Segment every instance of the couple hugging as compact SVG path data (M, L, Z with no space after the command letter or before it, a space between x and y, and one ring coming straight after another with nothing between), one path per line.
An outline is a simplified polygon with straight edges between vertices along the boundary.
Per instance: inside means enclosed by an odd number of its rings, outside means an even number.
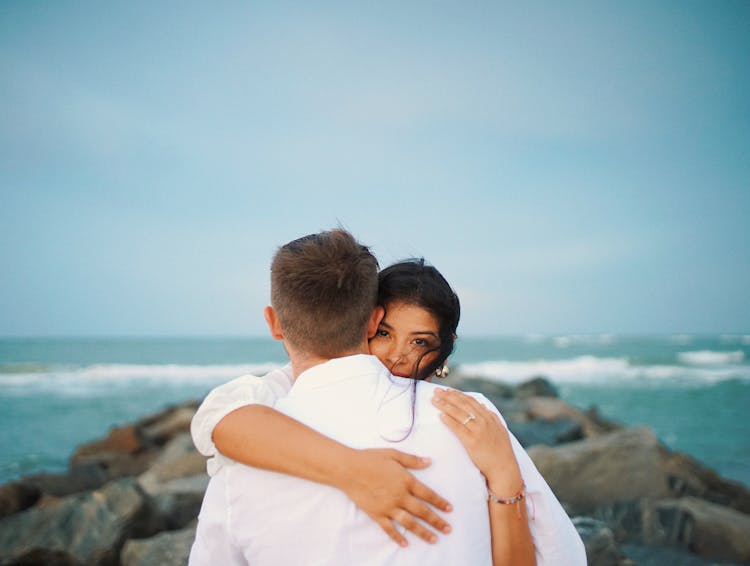
M283 343L292 363L261 378L246 375L211 391L191 422L193 439L201 453L211 457L208 464L211 479L204 498L190 560L190 565L422 565L586 565L584 547L569 518L494 406L484 397L437 386L429 381L446 373L445 361L453 350L460 311L458 298L439 271L421 261L402 261L379 272L375 257L345 230L337 229L295 239L278 250L271 264L271 305L264 312L272 336Z

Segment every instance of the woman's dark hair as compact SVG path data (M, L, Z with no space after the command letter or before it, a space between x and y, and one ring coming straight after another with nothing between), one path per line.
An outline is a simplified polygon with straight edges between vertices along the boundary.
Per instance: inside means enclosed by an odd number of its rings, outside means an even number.
M453 351L456 338L456 332L460 317L460 305L458 297L441 273L433 266L425 263L423 258L414 258L395 263L380 271L378 277L378 304L387 309L389 305L396 303L404 303L424 308L437 319L439 332L439 345L434 349L424 353L415 366L413 378L420 380L427 378L443 365ZM421 367L421 359L426 355L435 352L439 353L432 362L425 366Z
M438 323L439 345L435 348L423 353L415 365L412 377L411 422L404 436L390 441L397 442L405 440L412 432L415 420L416 389L419 381L427 378L444 364L449 355L453 352L456 338L456 332L460 317L460 305L458 297L446 280L434 266L426 264L423 258L401 260L380 271L378 275L378 297L377 302L387 310L389 305L396 303L404 303L424 308L434 316ZM432 362L423 367L421 363L424 356L434 352L438 354Z

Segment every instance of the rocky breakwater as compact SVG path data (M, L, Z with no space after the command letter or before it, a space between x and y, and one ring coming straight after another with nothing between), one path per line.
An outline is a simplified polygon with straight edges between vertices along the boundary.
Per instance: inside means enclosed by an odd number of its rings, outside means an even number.
M750 491L743 486L725 479L688 456L668 450L648 428L626 428L602 418L595 409L583 411L561 401L551 383L539 377L516 387L453 374L447 384L469 391L481 391L499 407L514 434L518 437L567 509L584 540L590 566L691 566L750 563ZM195 451L189 436L189 424L198 403L189 403L111 430L107 436L76 449L66 474L37 474L0 486L0 565L40 564L51 565L97 564L135 566L185 564L194 537L196 518L207 482L204 459Z

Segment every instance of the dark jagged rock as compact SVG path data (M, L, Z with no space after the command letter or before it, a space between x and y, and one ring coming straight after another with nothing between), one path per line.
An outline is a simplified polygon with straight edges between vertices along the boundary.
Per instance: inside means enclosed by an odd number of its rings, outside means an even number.
M547 379L541 376L537 376L516 386L516 393L519 398L538 397L548 397L557 398L559 397L559 393L556 387Z
M681 549L672 547L650 546L641 544L629 543L621 545L623 552L639 566L743 566L743 564L736 562L731 562L708 560Z
M56 474L41 473L25 477L23 481L35 486L40 492L57 497L61 497L90 490L99 488L110 479L105 468L95 462L70 468L66 473Z
M739 561L750 561L750 540L747 535L750 531L750 516L729 508L691 497L655 500L644 499L620 502L599 508L593 513L611 526L619 540L686 549L708 559Z
M546 420L550 421L565 420L573 421L579 424L582 432L582 437L592 437L621 428L617 425L607 422L600 418L592 418L586 413L568 404L559 398L545 397L532 397L524 399L523 403L529 420Z
M37 486L27 482L13 482L0 486L0 519L28 508L35 504L39 499L41 495L41 491Z
M150 538L128 541L123 548L121 555L121 566L183 566L187 564L190 551L195 535L196 526L181 530L162 533Z
M589 517L574 517L572 521L584 544L586 551L588 566L635 566L633 562L621 551L612 532L605 523Z
M581 425L574 421L566 419L552 420L543 420L539 419L525 422L518 422L508 423L510 430L519 441L523 447L527 447L535 445L542 445L555 446L562 443L583 439L583 431Z
M528 451L535 464L559 498L569 504L576 513L586 514L601 505L636 498L663 498L672 496L662 466L664 449L650 429L642 427L622 430L585 440L566 444L555 447L533 446Z
M28 563L35 560L39 563L116 564L120 549L125 540L139 532L139 521L143 518L144 500L134 481L129 479L111 483L102 489L78 496L69 496L44 507L31 508L0 521L0 564Z
M452 374L444 384L482 393L498 406L510 428L525 445L546 442L528 449L531 456L570 514L592 514L593 518L576 518L576 526L584 539L590 566L631 564L624 554L628 554L642 566L707 566L720 559L746 560L750 494L745 486L725 479L689 456L666 449L647 428L624 428L601 417L595 407L584 412L551 395L543 380L520 387ZM185 564L194 534L194 523L207 482L204 459L195 449L187 432L198 402L172 408L110 431L106 437L83 445L76 451L66 474L40 474L0 487L0 564L118 564L137 566Z

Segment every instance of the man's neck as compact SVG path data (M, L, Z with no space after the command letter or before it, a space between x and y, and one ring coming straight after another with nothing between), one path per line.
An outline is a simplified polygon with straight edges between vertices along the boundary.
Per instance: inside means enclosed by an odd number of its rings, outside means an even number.
M351 351L340 353L332 358L321 357L314 354L301 353L295 352L287 348L290 359L293 374L295 380L304 372L313 367L327 362L331 360L359 354L370 354L366 342L362 347L356 348Z

